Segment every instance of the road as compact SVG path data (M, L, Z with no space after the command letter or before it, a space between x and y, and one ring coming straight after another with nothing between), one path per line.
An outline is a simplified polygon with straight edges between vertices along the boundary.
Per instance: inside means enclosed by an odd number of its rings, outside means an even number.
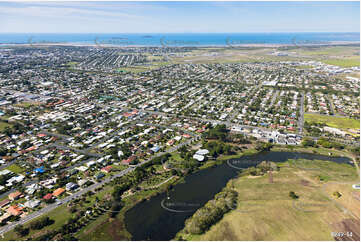
M275 101L278 96L280 91L278 90L276 90L276 92L272 97L269 107L272 107Z
M170 153L183 146L189 144L197 138L199 137L197 135L196 137L188 140L174 147L169 148L166 152L159 153L140 163L136 165L123 170L116 174L103 180L88 187L78 191L71 195L65 198L60 200L61 204L58 202L49 205L39 210L32 213L25 217L20 219L20 220L4 226L0 228L0 236L10 231L20 224L24 224L32 220L49 212L65 203L66 203L90 191L94 191L97 188L113 180L114 179L125 175L142 165L145 164L153 159L166 153Z
M43 129L38 133L43 133L49 136L53 136L59 138L63 140L68 141L69 138L72 138L69 136L56 133L49 132Z
M102 154L92 153L88 151L84 150L82 150L66 146L58 144L59 143L55 143L53 144L49 144L48 148L49 147L55 147L59 149L70 150L74 151L81 154L97 158L103 157L103 155Z
M304 120L304 92L302 92L302 94L300 102L300 108L299 115L298 126L299 132L297 132L301 135L303 134Z
M335 111L333 101L332 103L332 98L330 98L330 94L328 94L327 93L326 98L330 105L330 110L335 116Z
M233 126L241 127L243 128L258 129L266 131L272 131L272 129L270 129L262 127L251 126L247 125L243 125L235 123L233 123L229 121L224 121L208 119L195 117L172 114L156 111L143 110L143 112L160 115L171 116L179 117L181 118L194 119L196 120L210 122L210 123L223 124L227 125L228 127Z
M170 148L165 152L158 153L146 160L134 166L128 168L114 175L92 185L88 187L78 191L71 195L65 198L60 200L61 204L57 203L51 204L37 211L32 213L25 217L20 219L20 220L4 226L0 228L0 233L1 235L13 229L16 225L20 224L24 224L36 218L49 212L65 203L66 203L88 192L89 191L93 191L97 188L111 181L115 178L123 176L127 174L143 164L145 164L156 157L158 157L166 153L171 153L183 146L189 144L195 140L199 139L200 136L192 134L193 138L190 139L182 143ZM262 130L271 131L271 129L264 128L238 124L227 121L223 121L215 120L184 116L180 115L152 111L142 110L143 112L148 113L152 113L162 115L181 117L190 118L203 121L220 124L224 124L228 126L236 126L246 128L256 128ZM102 154L97 154L91 153L86 150L80 150L55 143L48 145L51 147L56 147L62 149L68 149L83 154L93 157L102 157ZM301 98L300 112L299 127L300 127L299 132L302 133L303 128L303 124L304 106L303 108L304 100L304 92ZM59 137L63 140L67 140L68 137L63 135L54 134L46 131L41 131L46 134ZM160 126L162 125L152 124L151 125ZM30 181L27 185L31 185ZM111 106L109 105L103 105L106 106Z

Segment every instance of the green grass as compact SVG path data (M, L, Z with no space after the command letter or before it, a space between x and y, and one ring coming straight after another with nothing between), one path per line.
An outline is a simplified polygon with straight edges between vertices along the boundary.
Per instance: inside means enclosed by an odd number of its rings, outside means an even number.
M23 107L24 108L28 108L33 106L38 104L35 102L22 102L17 104L16 105L16 106Z
M331 223L337 223L348 217L333 203L332 203L323 186L327 181L350 182L357 181L358 177L354 167L344 164L339 164L332 162L312 160L298 160L288 162L288 166L282 166L281 170L273 173L273 183L269 183L269 176L267 175L255 178L250 178L247 176L242 176L228 183L228 185L233 184L234 188L238 193L238 198L237 209L231 211L225 214L221 220L210 228L206 233L199 235L191 235L182 231L178 234L187 240L206 240L210 241L219 240L241 241L270 240L333 240L331 233L334 229L328 225ZM296 200L307 209L315 212L309 213L296 209L293 201L289 196L289 191L294 191L300 198ZM357 214L354 208L360 205L357 199L353 201L348 201L345 206ZM305 171L294 166L295 164L307 168L317 168L319 169ZM339 190L341 194L346 192L346 190ZM320 181L319 177L324 178L324 181Z
M349 129L347 128L354 129L360 129L360 120L357 120L345 117L338 117L330 116L315 114L304 114L305 121L309 121L319 123L324 123L328 126L336 128L345 129Z
M333 149L329 149L321 147L316 148L314 147L291 146L291 149L286 146L280 145L276 145L270 150L275 151L285 151L290 152L288 151L304 153L318 154L327 156L340 157L344 156L348 157L352 159L352 155L346 152Z
M76 233L76 238L83 241L108 240L130 240L131 235L127 231L124 224L124 215L128 209L132 208L135 204L142 200L153 196L160 192L163 192L169 184L175 184L181 181L181 179L171 179L170 181L162 185L156 189L146 190L139 191L132 195L122 199L125 204L115 219L109 219L109 214L103 214ZM97 195L100 199L108 194L110 194L113 188L109 185L105 186L103 190L97 192L95 196L92 196L91 202Z
M150 69L148 68L150 67L144 67L138 66L140 67L125 67L117 69L115 70L119 72L121 71L126 72L137 73L144 72Z
M359 52L359 47L355 46L336 46L330 47L320 46L318 47L313 47L311 48L303 47L295 51L301 54L315 56L337 56L352 55L358 52Z
M30 222L39 220L39 219L47 216L55 221L53 224L43 228L42 230L30 230L29 234L27 236L23 237L19 237L14 230L10 231L9 232L4 234L4 238L1 238L1 240L6 240L4 241L13 240L24 240L27 238L36 236L43 231L49 231L59 229L62 225L66 223L66 222L72 215L67 209L65 205L62 205L47 214L39 217L39 218L32 220L24 225L26 228Z
M107 214L102 215L78 232L75 236L80 240L86 241L105 240L130 240L131 235L127 232L123 221L126 211L131 208L137 203L143 199L150 197L156 194L162 190L164 190L165 185L160 186L160 188L152 190L138 192L133 195L124 198L123 200L125 204L115 219L109 219L109 215ZM168 183L174 183L177 181L173 180Z
M310 69L314 67L310 65L299 65L301 66L296 66L297 69Z
M8 167L6 168L9 170L15 173L20 174L24 172L25 170L25 169L16 164L13 164Z
M360 61L359 57L350 57L348 58L338 59L334 59L320 60L323 62L327 64L343 67L355 67L360 66Z
M6 127L12 128L11 127L13 126L11 124L4 122L0 121L0 132L4 131Z
M179 152L173 152L172 154L171 152L171 157L174 161L178 162L182 162L184 159L181 157Z
M215 160L210 160L206 162L201 166L199 168L200 170L209 168L215 166L219 164L220 163Z
M70 66L75 66L79 63L77 62L68 62L67 65Z

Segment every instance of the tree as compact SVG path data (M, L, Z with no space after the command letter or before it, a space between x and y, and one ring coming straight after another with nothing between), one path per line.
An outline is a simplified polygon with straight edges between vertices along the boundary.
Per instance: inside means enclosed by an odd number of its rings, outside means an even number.
M54 223L54 220L53 220L46 216L46 217L40 219L36 221L30 223L30 228L33 229L39 230L43 228L44 227L45 227Z
M258 151L270 151L270 150L273 146L272 144L268 143L257 143L256 147L254 148Z
M321 138L317 141L317 145L318 144L325 148L332 148L332 146L331 142L330 142L323 138Z
M336 197L339 198L343 195L337 191L336 191L332 194Z
M18 235L22 237L27 235L29 232L29 228L24 228L24 226L20 224L18 225L14 228L14 230Z
M299 197L300 196L296 195L296 193L292 191L291 192L290 190L289 195L292 199L298 199Z
M304 147L311 147L309 146L314 147L315 145L315 143L313 139L308 138L304 138L301 143Z

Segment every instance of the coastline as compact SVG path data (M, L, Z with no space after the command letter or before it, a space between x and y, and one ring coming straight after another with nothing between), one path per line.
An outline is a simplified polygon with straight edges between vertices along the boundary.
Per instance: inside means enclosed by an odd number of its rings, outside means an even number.
M279 43L256 43L234 44L212 44L214 45L206 44L184 45L165 46L165 47L160 44L156 45L127 45L105 44L86 43L76 42L58 42L54 43L50 42L38 43L0 43L0 47L47 47L51 46L82 47L90 47L113 48L141 48L150 47L157 48L155 47L172 48L183 48L187 47L192 48L221 48L228 47L232 48L239 47L253 47L274 48L295 46L300 47L323 46L353 45L360 44L360 41L330 41L325 43L285 43L287 44Z

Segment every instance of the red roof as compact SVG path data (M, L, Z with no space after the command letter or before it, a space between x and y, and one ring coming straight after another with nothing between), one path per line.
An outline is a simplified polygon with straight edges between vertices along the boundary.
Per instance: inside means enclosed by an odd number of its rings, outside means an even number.
M38 147L34 146L30 146L32 147L27 148L26 151L32 151L36 149Z
M62 188L59 188L57 189L53 192L54 197L55 195L56 197L60 195L64 192L66 191Z
M53 196L53 194L51 193L49 193L42 198L45 200L50 200Z
M8 199L6 199L0 202L0 207L3 207L10 203L10 200Z
M7 210L7 212L11 214L12 215L17 216L21 214L23 212L21 211L22 209L23 208L16 205L12 205L14 206L10 206Z
M14 191L16 192L11 193L8 195L9 199L13 199L11 200L17 199L21 194L22 196L22 193L18 191Z
M136 156L132 155L134 156L130 156L128 159L121 161L125 163L130 163L136 159Z
M109 166L104 167L100 170L103 171L107 172L107 173L111 171L112 167L112 166L109 165Z

